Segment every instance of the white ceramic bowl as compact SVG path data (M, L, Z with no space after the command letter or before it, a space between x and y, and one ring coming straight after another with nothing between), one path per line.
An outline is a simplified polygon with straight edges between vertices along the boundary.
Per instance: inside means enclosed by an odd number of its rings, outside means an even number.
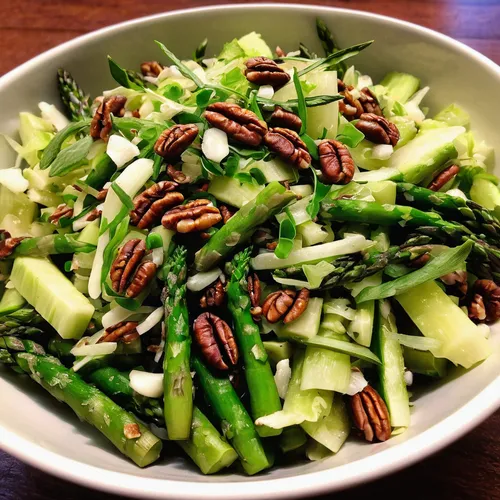
M180 459L167 459L142 471L121 456L96 431L79 421L70 410L56 402L37 385L3 370L0 375L0 447L36 467L69 480L118 494L159 499L216 499L293 498L346 488L403 468L449 444L489 416L500 404L500 335L493 335L495 352L486 362L458 378L453 373L447 382L437 384L416 398L412 413L412 424L407 432L382 444L370 445L353 441L346 444L337 456L320 462L310 462L273 470L251 478L233 474L204 477L189 463ZM342 47L373 38L377 42L355 59L356 65L377 79L390 70L406 71L418 75L431 91L425 103L434 111L450 102L458 102L470 112L473 126L489 144L500 150L495 124L500 113L500 103L487 97L496 94L500 84L500 69L484 56L446 36L408 23L367 13L310 6L261 4L206 8L168 13L125 23L78 38L39 56L0 79L1 133L14 134L18 123L18 111L35 109L39 101L58 102L55 81L55 70L61 66L70 70L81 84L95 96L103 89L115 86L107 70L106 54L110 54L125 67L138 67L140 61L163 58L152 40L159 39L180 56L188 57L204 36L209 38L209 53L216 53L225 42L253 30L259 31L273 48L278 44L290 51L301 41L320 54L313 21L318 15L330 25ZM10 166L15 158L2 141L0 145L1 166Z

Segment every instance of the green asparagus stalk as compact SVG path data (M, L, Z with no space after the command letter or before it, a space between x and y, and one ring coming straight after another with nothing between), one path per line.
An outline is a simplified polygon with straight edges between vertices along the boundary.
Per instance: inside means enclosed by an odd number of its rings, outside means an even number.
M248 241L256 227L262 224L295 198L295 194L287 189L278 182L271 182L251 201L246 204L214 235L208 241L195 255L195 263L198 271L205 271L211 268L221 261L223 257L234 251L235 247Z
M407 183L397 183L398 199L404 204L410 204L423 209L431 209L456 220L460 221L471 230L477 233L485 233L486 236L498 243L500 240L500 222L493 212L473 201L454 196L444 193L432 191L426 188Z
M318 36L320 40L326 56L333 54L339 51L340 49L337 45L329 29L326 25L321 19L317 18L316 21L316 29ZM343 78L343 76L347 68L346 62L342 61L336 65L331 69L336 69L339 78Z
M79 121L83 119L91 118L90 101L90 96L83 91L69 72L61 68L60 68L57 73L59 93L67 115L73 121Z
M14 258L22 256L42 257L55 254L67 254L80 252L83 253L88 253L92 252L96 249L95 245L78 240L79 233L72 234L54 234L38 237L23 239L9 258Z
M45 355L38 350L39 345L27 340L22 340L12 337L0 337L0 360L8 363L13 362L60 401L64 402L70 406L80 419L86 421L95 427L105 436L125 455L134 461L138 466L143 467L155 462L160 454L162 447L162 442L131 414L124 410L96 388L87 384L76 374L63 366L57 358ZM6 354L11 354L9 359Z
M243 356L247 384L249 389L251 405L251 412L254 420L281 410L281 404L278 392L269 362L267 353L261 339L259 328L255 323L251 314L251 302L248 294L246 278L248 272L251 247L235 255L232 264L232 276L227 288L228 306L234 321L234 332L240 352ZM258 430L259 434L263 437L281 434L281 429L272 429L262 425Z
M215 377L196 355L191 362L197 374L201 388L208 402L211 406L220 422L224 434L230 441L239 456L245 471L250 475L255 474L269 467L270 464L252 420L240 400L228 378Z
M44 323L43 319L32 307L24 307L7 315L0 317L0 336L29 336L43 333L41 329L37 327Z
M170 267L167 274L166 284L165 317L167 335L164 362L164 410L167 432L171 440L187 440L190 434L193 406L192 381L190 373L190 362L191 342L186 295L186 277L187 273L186 260L186 248L179 246L172 255Z

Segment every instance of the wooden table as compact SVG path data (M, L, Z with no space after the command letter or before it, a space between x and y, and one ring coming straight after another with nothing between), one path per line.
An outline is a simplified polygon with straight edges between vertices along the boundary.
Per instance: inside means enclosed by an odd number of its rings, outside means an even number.
M20 0L14 1L0 0L0 75L43 51L86 32L133 18L175 9L230 2L203 0ZM428 498L453 499L500 499L500 411L476 430L438 454L400 473L337 496L351 500L399 496L407 500ZM500 64L500 0L351 0L304 2L366 10L411 21L439 31L461 41L482 52ZM96 493L84 488L67 483L28 466L0 451L0 500L78 500L91 497L95 500L111 500L119 498L106 494Z

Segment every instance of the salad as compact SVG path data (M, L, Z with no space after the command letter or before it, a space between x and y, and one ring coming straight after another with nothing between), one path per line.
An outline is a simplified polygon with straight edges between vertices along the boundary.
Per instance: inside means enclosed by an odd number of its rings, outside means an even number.
M454 365L469 369L490 356L489 325L500 317L500 197L497 178L488 173L493 152L469 127L469 115L455 103L435 113L424 106L428 88L415 76L394 71L377 83L352 65L352 58L373 42L340 49L325 24L319 19L316 27L325 55L316 55L304 46L271 49L255 31L225 44L217 57L207 57L207 39L200 44L191 60L181 60L159 41L156 50L162 61L143 62L139 71L125 69L109 56L110 73L118 85L91 100L67 70L58 70L57 81L62 103L39 103L40 115L20 112L19 140L4 136L18 155L15 166L0 171L0 265L2 292L0 303L0 361L37 382L141 467L159 460L163 447L187 455L205 475L232 467L253 475L284 462L321 459L339 451L349 436L375 444L405 431L411 424L411 386L432 383Z

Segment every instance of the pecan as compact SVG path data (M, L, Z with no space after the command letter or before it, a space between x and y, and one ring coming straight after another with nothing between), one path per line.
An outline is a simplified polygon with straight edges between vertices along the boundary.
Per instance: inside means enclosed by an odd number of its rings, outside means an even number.
M168 161L172 161L178 159L181 155L192 143L196 138L199 132L198 127L194 124L185 124L183 125L175 125L163 131L158 138L154 146L154 151Z
M182 205L175 207L165 213L162 219L162 225L168 229L174 230L181 233L187 233L197 231L203 231L211 227L221 221L222 217L218 208L213 206L210 200L204 199L197 199Z
M134 298L138 296L147 286L151 280L155 277L157 269L157 265L151 261L147 261L140 263L135 274L133 277L131 282L126 291L126 298Z
M298 133L301 130L302 124L300 117L293 113L285 110L281 106L276 106L270 118L270 123L275 127L280 127L289 129L294 131Z
M115 259L111 267L110 276L113 290L118 293L124 292L136 269L140 262L146 254L146 245L144 241L140 239L131 239L123 245L118 255Z
M306 310L309 299L309 290L303 287L298 294L294 291L287 289L271 293L266 299L262 307L262 312L269 323L277 323L282 317L285 324L295 320Z
M96 197L97 201L104 201L106 198L108 191L108 189L101 189Z
M208 182L204 182L197 190L196 188L196 192L207 192L209 187L209 183Z
M274 251L277 247L278 246L278 242L276 241L273 241L265 244L266 248L267 249L271 251Z
M440 277L441 281L447 286L452 287L458 291L460 296L464 298L467 293L468 289L467 277L467 272L463 270L452 272Z
M102 100L93 117L90 128L90 135L95 139L102 139L107 142L112 126L112 121L111 114L118 116L124 108L127 98L123 96L118 95L108 97Z
M369 88L365 87L359 92L359 97L355 98L353 94L354 88L352 85L346 85L342 80L338 79L338 89L340 94L344 96L343 100L339 102L339 110L344 117L349 120L360 118L361 114L366 113L372 113L379 116L382 116L382 111L376 97Z
M219 208L224 224L226 224L230 218L234 215L234 212L230 210L227 206L221 204Z
M267 131L267 124L258 118L256 114L249 110L241 108L239 105L226 102L216 102L208 106L203 116L213 126L225 132L232 139L250 146L259 146Z
M155 61L146 61L148 62L143 62L141 65L141 71L144 76L147 76L155 78L159 76L163 69L163 67L159 62Z
M138 338L139 338L139 334L136 330L137 325L138 327L138 322L130 321L123 321L109 327L105 330L105 334L101 338L98 343L109 342L122 342L127 344Z
M85 220L90 222L95 220L99 218L101 215L101 211L96 208L86 214L85 219Z
M52 214L50 215L48 220L52 223L56 225L58 224L61 218L71 218L73 214L73 208L72 208L65 204L60 204Z
M285 51L279 46L277 46L275 50L276 55L280 58L283 57L287 56L286 55Z
M355 169L355 165L347 147L339 141L333 140L324 140L319 145L318 149L323 181L328 184L347 184L352 180Z
M451 165L434 177L428 188L433 191L438 191L446 184L457 175L460 170L460 167L456 165Z
M136 423L130 423L124 425L124 436L128 439L136 439L140 437L141 437L141 433L139 425Z
M218 307L222 305L224 301L225 296L225 292L224 285L219 278L215 283L215 284L209 287L201 298L200 301L200 306L203 308Z
M13 238L9 232L5 230L0 230L0 261L10 256L14 251L17 246L25 239L25 237L17 237Z
M375 114L379 116L383 116L380 106L376 97L368 87L364 87L360 92L359 100L362 106L365 113L371 113Z
M360 117L359 121L355 124L356 128L362 132L368 140L378 144L388 144L395 146L399 140L400 135L396 125L390 122L385 118L372 113L363 113Z
M423 253L414 259L410 261L408 265L413 268L418 268L416 269L423 267L430 259L430 254L428 253Z
M389 412L385 403L378 393L368 384L362 391L351 397L351 406L354 423L359 430L363 432L366 440L372 443L375 437L378 441L386 441L391 436L391 428Z
M195 340L200 348L203 355L209 364L214 367L221 370L228 370L228 365L221 352L221 346L227 357L227 361L234 366L237 364L239 355L237 346L230 328L227 323L217 316L209 312L206 312L199 315L194 322L193 328Z
M252 307L250 311L255 320L259 320L262 313L262 307L260 306L261 296L261 285L260 280L257 274L253 273L253 274L248 276L247 281L247 287Z
M252 241L256 244L260 246L264 246L268 243L274 241L274 237L270 229L266 228L258 228L255 232L252 237Z
M485 321L488 323L493 323L500 319L500 288L494 281L486 279L476 280L472 288L473 298L471 303L468 308L469 312L469 317L474 320L480 322Z
M277 65L277 63L272 60L262 56L247 59L245 64L246 66L245 75L248 81L257 85L270 85L274 87L280 87L286 84L290 81L290 75Z
M348 88L343 91L339 93L344 96L343 100L339 102L339 111L348 121L358 118L363 114L364 110L362 105L359 99L355 99ZM352 87L349 88L352 90Z
M309 167L311 163L311 157L305 144L295 131L278 127L270 129L264 138L264 142L271 151L274 152L285 161L300 169L305 169Z
M184 199L183 195L179 192L173 191L179 184L169 181L162 181L154 185L144 191L133 200L135 208L130 213L131 224L135 225L140 229L146 229L152 227L160 219L167 209L181 203Z
M173 165L169 164L166 170L167 174L173 181L178 183L179 184L187 184L191 182L191 178L190 177L185 175L181 170L176 169Z

